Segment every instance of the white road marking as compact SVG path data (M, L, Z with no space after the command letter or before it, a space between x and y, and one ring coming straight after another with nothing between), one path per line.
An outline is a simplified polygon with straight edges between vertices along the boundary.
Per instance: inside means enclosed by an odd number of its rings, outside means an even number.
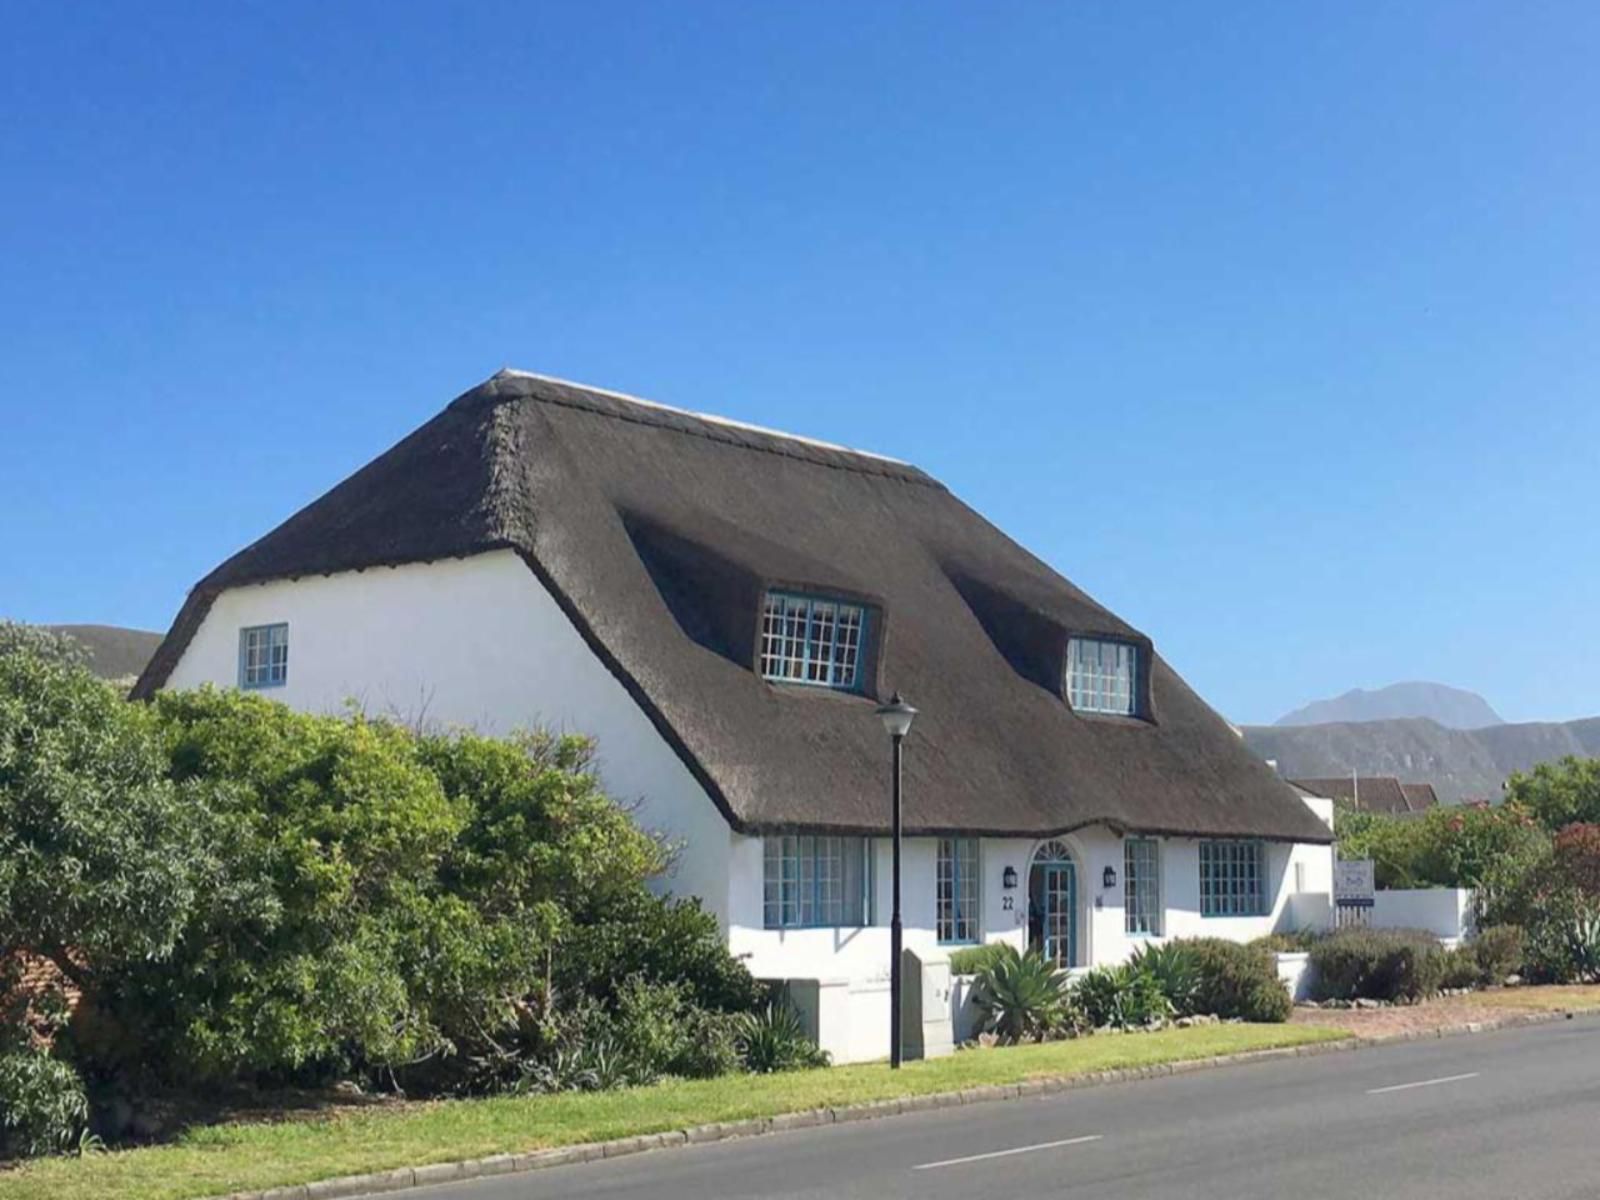
M923 1170L947 1167L1020 1154L1093 1142L1101 1140L1102 1135L1088 1135L1073 1138L944 1160L918 1165L911 1169Z
M1444 1084L1472 1079L1479 1076L1478 1072L1462 1074L1372 1089L1368 1090L1367 1095L1376 1095Z

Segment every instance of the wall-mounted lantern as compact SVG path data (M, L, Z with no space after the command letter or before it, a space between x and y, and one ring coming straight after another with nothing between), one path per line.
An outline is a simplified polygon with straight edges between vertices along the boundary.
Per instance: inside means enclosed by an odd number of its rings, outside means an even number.
M1105 889L1109 890L1114 889L1117 885L1117 874L1114 866L1108 865L1104 868L1103 879L1103 884Z
M1018 884L1018 875L1014 866L1008 865L1004 868L1002 878L1003 890L1014 890Z

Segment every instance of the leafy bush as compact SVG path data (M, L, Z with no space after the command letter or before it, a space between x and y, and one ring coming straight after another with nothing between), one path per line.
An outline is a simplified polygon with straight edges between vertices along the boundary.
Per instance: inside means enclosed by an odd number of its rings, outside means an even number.
M70 1065L39 1051L20 1049L0 1055L0 1158L31 1156L67 1151L77 1145L87 1128L88 1106L82 1081Z
M1217 938L1200 938L1178 942L1193 959L1197 979L1192 1011L1253 1022L1274 1023L1287 1021L1294 1003L1277 973L1276 962L1270 953L1258 946L1248 945Z
M1524 963L1524 930L1519 926L1506 924L1481 928L1468 945L1475 957L1482 980L1491 987L1503 984L1509 977L1522 971Z
M1322 931L1307 929L1296 931L1279 931L1253 939L1249 944L1275 954L1284 953L1306 953L1326 934Z
M1310 953L1310 964L1315 972L1314 993L1320 999L1368 998L1381 1000L1414 1002L1440 990L1445 966L1444 952L1436 937L1423 931L1352 928L1336 932L1318 943Z
M1552 856L1554 873L1561 884L1583 895L1600 897L1600 824L1588 823L1574 823L1561 828L1555 835L1552 846Z
M1550 983L1576 983L1600 980L1600 908L1590 899L1563 891L1547 897L1534 920L1527 927L1525 941L1525 973L1535 981Z
M1439 987L1451 989L1471 989L1481 987L1485 980L1485 975L1476 955L1469 945L1461 945L1454 948L1443 950L1440 956Z
M560 952L552 957L552 979L557 991L583 991L606 1001L615 1001L617 985L632 977L685 982L689 989L689 999L697 1006L717 1012L754 1012L766 1003L765 989L730 952L715 917L704 909L698 899L668 899L639 886L572 913L573 934L563 939Z
M1081 1008L1089 1025L1094 1028L1141 1029L1173 1015L1173 1007L1155 976L1150 971L1133 964L1119 966L1096 968L1079 977L1072 985L1072 996Z
M1130 960L1131 966L1148 974L1154 979L1171 1010L1172 1015L1183 1016L1194 1014L1199 982L1196 958L1189 945L1180 941L1161 944L1148 942L1138 948Z
M980 1017L980 1030L993 1033L1006 1042L1043 1039L1063 1022L1067 991L1067 976L1035 950L1019 953L1014 946L1005 943L990 963L979 971L973 987L972 1001Z
M760 1074L827 1066L830 1058L807 1035L799 1015L781 998L775 998L762 1012L741 1014L736 1018L735 1040L741 1060L748 1071Z
M954 976L968 976L977 975L1004 953L1007 943L991 943L983 945L967 947L953 951L949 956L950 973Z
M24 950L48 958L82 990L96 991L100 973L124 964L167 959L190 917L199 887L216 866L214 820L195 790L173 787L155 720L146 708L123 701L114 688L92 676L71 651L50 634L0 622L0 915L0 959Z

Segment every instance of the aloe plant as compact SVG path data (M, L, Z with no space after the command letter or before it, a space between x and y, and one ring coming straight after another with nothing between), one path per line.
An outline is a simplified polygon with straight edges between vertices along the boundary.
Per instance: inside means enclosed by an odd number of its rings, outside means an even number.
M1007 1042L1041 1039L1061 1024L1068 1005L1066 976L1034 949L1020 954L1014 947L1008 946L977 974L971 999L980 1015L980 1028Z

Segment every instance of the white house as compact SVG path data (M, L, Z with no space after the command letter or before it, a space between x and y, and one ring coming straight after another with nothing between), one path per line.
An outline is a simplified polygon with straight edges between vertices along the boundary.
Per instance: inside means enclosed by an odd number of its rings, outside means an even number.
M819 1023L822 1039L841 1061L887 1053L889 746L874 708L896 689L920 710L906 743L904 911L907 945L930 957L957 945L1003 940L1034 945L1067 967L1119 962L1144 940L1204 934L1246 939L1325 913L1331 873L1331 805L1302 797L1255 756L1165 663L1149 640L1005 536L922 471L901 462L529 374L501 372L199 582L135 692L211 684L257 689L302 710L337 711L353 698L371 711L501 732L537 724L595 735L606 786L679 846L668 888L701 897L757 976L819 981L839 1014Z

